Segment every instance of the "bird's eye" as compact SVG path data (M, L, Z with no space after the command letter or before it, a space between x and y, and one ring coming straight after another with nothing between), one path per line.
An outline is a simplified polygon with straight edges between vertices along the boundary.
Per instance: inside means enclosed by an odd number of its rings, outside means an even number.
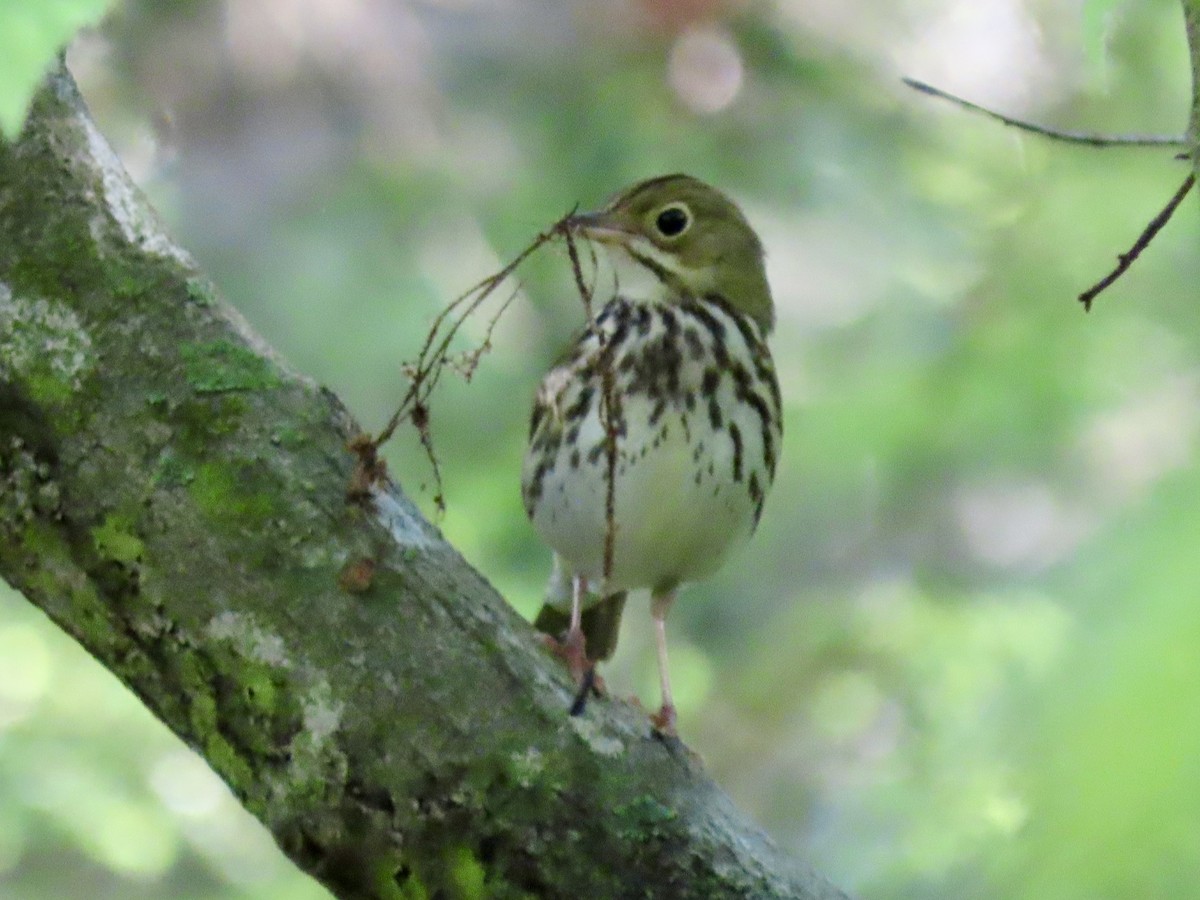
M692 220L688 207L680 202L668 206L660 211L655 221L656 229L665 237L672 238L680 236L690 227Z

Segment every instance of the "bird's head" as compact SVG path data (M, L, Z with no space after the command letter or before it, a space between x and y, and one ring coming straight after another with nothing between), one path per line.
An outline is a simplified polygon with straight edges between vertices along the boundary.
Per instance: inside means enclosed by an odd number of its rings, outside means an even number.
M754 319L765 336L773 325L774 307L765 272L763 245L737 205L722 192L691 176L676 173L639 182L616 195L602 210L570 216L567 224L574 232L603 245L663 284L663 297L699 297L716 293L734 308Z

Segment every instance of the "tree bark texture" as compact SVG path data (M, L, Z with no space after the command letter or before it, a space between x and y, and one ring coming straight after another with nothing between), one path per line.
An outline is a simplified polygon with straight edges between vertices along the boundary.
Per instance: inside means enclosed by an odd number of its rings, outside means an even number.
M157 716L210 763L295 862L341 897L843 897L817 876L787 860L739 814L683 747L651 737L645 715L619 702L597 701L580 718L566 715L574 688L525 623L393 486L375 489L364 504L346 499L354 461L345 444L360 430L338 400L276 359L163 229L89 117L68 72L60 65L39 91L20 139L0 144L0 574L134 690Z

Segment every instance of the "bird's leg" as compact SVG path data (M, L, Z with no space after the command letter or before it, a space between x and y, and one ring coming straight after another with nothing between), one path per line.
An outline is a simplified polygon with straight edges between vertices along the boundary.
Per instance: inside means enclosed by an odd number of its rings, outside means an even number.
M654 621L657 651L657 657L661 688L662 704L658 712L651 717L651 722L659 733L668 736L675 736L676 710L674 704L670 684L665 627L665 619L675 598L675 589L661 592L655 591L652 597L652 617Z
M575 574L572 578L572 603L568 629L560 640L544 635L544 641L554 654L564 660L574 681L579 684L583 683L585 674L592 666L587 657L585 636L582 627L582 607L588 588L587 580L582 576Z
M584 599L588 589L587 580L581 575L574 575L572 583L572 604L569 625L564 642L565 657L572 677L577 683L581 683L590 665L586 653L586 641L582 626L582 608Z

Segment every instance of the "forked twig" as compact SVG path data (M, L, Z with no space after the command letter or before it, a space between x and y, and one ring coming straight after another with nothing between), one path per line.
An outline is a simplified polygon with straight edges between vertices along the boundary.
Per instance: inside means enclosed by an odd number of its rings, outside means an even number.
M904 77L902 82L918 91L953 103L967 110L981 114L1010 126L1051 139L1096 147L1129 146L1149 146L1190 147L1191 143L1186 136L1147 135L1143 134L1110 135L1054 129L1011 117L971 102L916 79ZM1077 297L1088 312L1096 296L1118 280L1141 254L1169 220L1195 183L1195 173L1191 173L1161 211L1148 224L1128 251L1118 255L1118 264L1110 273ZM1193 151L1189 150L1176 155L1176 159L1190 159Z
M593 290L592 286L588 286L584 283L581 264L574 236L568 230L564 231L567 250L577 288L584 306L586 317L591 322L592 316L591 298ZM594 248L592 252L594 262ZM589 250L591 246L589 241Z
M1196 177L1194 172L1189 174L1179 188L1164 207L1160 210L1141 233L1127 252L1118 255L1118 264L1111 272L1094 285L1080 294L1078 300L1083 304L1085 311L1089 311L1096 296L1121 277L1124 273L1141 254L1170 219L1183 200L1194 186Z
M441 474L430 429L429 398L448 365L469 381L483 356L490 348L494 328L518 293L516 289L504 300L488 322L482 342L476 347L456 355L448 349L463 326L530 255L555 238L569 235L569 220L576 210L572 209L540 234L509 263L462 294L440 311L431 325L415 361L401 366L410 383L396 410L377 436L359 435L347 445L357 458L357 464L347 491L348 500L361 503L369 496L370 488L386 478L386 467L379 455L379 448L390 439L402 421L411 421L418 433L419 439L432 468L435 482L434 502L439 512L445 511ZM568 240L569 252L577 267L578 255ZM589 310L588 295L582 295ZM582 284L582 274L577 280Z

